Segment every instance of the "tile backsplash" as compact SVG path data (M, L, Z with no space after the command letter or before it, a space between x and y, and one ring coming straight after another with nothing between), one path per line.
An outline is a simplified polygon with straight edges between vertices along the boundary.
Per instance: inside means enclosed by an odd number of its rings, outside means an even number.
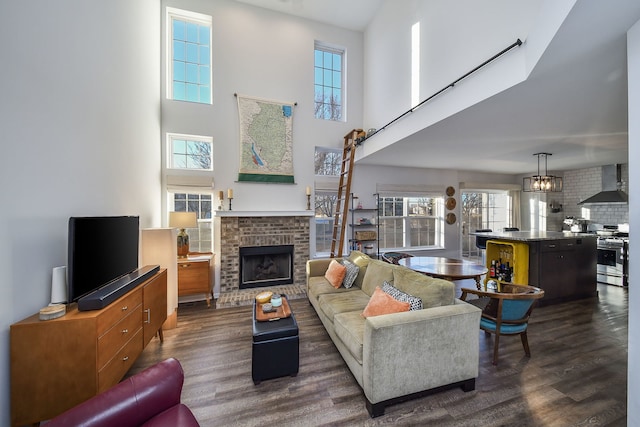
M613 225L629 222L629 208L628 204L598 204L578 205L579 202L601 191L602 185L602 167L593 167L581 169L565 171L563 175L564 179L563 190L563 215L587 219L592 223L607 225ZM628 164L621 164L621 174L622 190L628 194Z

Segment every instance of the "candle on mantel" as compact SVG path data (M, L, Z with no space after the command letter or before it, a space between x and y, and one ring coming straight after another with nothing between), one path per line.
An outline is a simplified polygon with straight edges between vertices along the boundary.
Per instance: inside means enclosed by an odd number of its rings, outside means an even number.
M229 188L231 189L228 189L227 194L228 199L233 199L233 189Z
M219 200L223 200L224 198L224 193L221 189L221 191L219 191Z
M312 187L308 186L306 188L306 195L311 195L311 188Z

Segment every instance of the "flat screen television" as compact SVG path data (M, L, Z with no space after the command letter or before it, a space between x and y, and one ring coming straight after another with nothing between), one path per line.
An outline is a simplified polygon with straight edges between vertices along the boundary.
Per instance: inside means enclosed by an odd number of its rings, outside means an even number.
M138 268L139 228L139 216L107 216L103 217L69 217L68 228L68 301L73 302L90 293L130 273Z

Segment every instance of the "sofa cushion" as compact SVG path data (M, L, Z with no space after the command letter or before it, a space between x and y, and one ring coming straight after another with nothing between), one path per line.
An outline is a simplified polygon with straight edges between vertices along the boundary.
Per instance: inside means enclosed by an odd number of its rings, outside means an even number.
M396 300L390 295L382 291L381 287L377 286L362 314L364 318L368 317L401 312L409 311L410 305L409 303Z
M353 285L359 273L360 269L359 267L347 259L343 259L342 263L346 268L346 273L342 283L345 288L351 288Z
M328 319L332 322L335 314L351 311L357 311L360 313L365 308L369 301L369 296L359 290L350 291L344 292L320 295L318 299L320 308Z
M346 273L347 268L334 259L330 263L326 272L324 276L334 288L339 288L342 284L344 278Z
M376 287L381 287L384 281L386 281L393 285L394 281L393 265L382 261L371 259L367 267L367 270L362 283L362 289L367 295L372 296Z
M336 289L332 286L324 276L316 276L314 277L309 277L308 282L308 296L317 299L319 295L329 293L333 293L348 292L354 290L360 290L356 288L349 288L341 287Z
M359 251L353 250L349 255L347 259L351 262L358 266L360 271L354 282L354 286L361 288L368 264L371 258L365 254Z
M395 299L402 302L408 302L410 305L410 310L419 310L423 309L422 299L406 293L393 286L385 281L382 286L383 291L391 296Z
M360 311L352 311L350 312L340 313L335 315L334 320L334 330L336 335L343 343L348 350L358 363L362 364L364 328L365 320Z
M452 282L440 279L436 279L414 271L404 267L397 266L393 270L394 279L393 286L408 294L412 295L421 299L424 308L436 307L454 304L455 296L455 287Z

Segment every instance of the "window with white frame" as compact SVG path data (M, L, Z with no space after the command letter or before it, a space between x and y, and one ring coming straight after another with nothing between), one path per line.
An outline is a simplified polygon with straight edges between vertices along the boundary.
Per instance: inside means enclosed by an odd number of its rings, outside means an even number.
M339 176L341 172L342 160L342 150L320 147L316 147L315 150L314 163L315 175L320 176Z
M211 193L197 193L169 191L169 211L184 212L195 212L197 219L197 227L185 230L189 236L190 246L190 252L213 252L213 229L212 216L213 206Z
M212 20L211 16L168 7L167 16L167 98L175 100L212 104L212 68L211 64L212 50Z
M508 191L502 190L474 190L468 189L461 192L462 251L463 257L480 257L480 250L475 246L475 235L468 234L480 229L490 229L494 231L502 231L504 227L508 227L512 226L511 219L513 216L512 200Z
M440 195L429 194L419 195L386 195L380 195L378 200L379 218L379 246L381 250L388 250L438 248L444 247L444 197Z
M179 134L168 134L167 137L168 146L167 167L171 169L201 170L210 172L213 168L213 143L211 137Z
M314 200L315 214L315 226L316 236L315 240L316 254L330 254L333 235L333 227L335 219L335 215L337 196L337 191L316 191Z
M344 63L345 49L334 47L316 41L314 51L314 87L315 117L321 119L339 121L343 120L344 116Z

